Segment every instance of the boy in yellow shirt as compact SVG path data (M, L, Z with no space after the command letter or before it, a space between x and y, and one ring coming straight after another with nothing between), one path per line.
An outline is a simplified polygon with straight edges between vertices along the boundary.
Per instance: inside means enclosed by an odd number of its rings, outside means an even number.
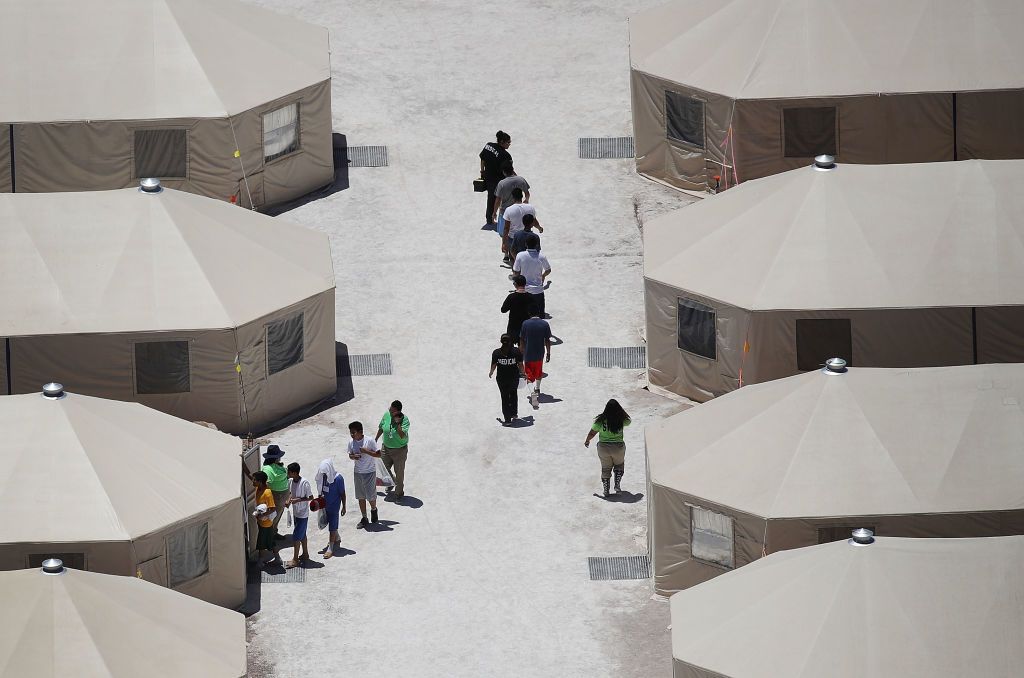
M252 474L252 480L255 490L257 507L253 514L257 518L258 526L258 532L256 541L257 555L257 563L262 565L282 564L276 543L274 526L277 509L272 491L267 487L268 475L262 471L258 471ZM265 550L270 550L273 556L268 562L263 563L263 555Z

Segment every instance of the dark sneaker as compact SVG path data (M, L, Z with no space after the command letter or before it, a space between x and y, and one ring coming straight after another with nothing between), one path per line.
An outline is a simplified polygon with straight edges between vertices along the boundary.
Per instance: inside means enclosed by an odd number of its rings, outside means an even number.
M368 524L368 522L365 516L360 519L360 520L357 524L356 528L358 529L361 528L365 528Z
M377 509L371 509L371 517L370 522L373 523L378 523L378 513Z

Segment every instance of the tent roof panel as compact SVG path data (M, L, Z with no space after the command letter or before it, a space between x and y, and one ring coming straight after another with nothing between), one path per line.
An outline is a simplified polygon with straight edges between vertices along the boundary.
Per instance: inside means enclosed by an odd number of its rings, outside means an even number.
M0 219L4 224L4 246L0 248L0 336L217 329L237 327L335 287L329 240L324 234L212 199L172 190L150 195L133 188L112 191L46 194L0 194Z
M72 394L54 401L35 393L7 396L0 400L0 455L10 470L0 481L0 499L8 508L11 518L0 532L1 543L122 541L140 537L231 502L240 496L239 442L233 437L136 404Z
M719 676L742 677L765 675L766 666L772 675L853 678L870 675L894 675L935 678L969 675L1011 675L1024 660L1024 577L1018 565L1024 554L1024 536L968 539L919 539L877 538L873 545L852 545L844 541L776 553L671 597L673 657Z
M328 30L253 5L228 0L12 0L0 4L0 62L9 65L0 71L0 122L35 122L210 117L234 115L330 78Z
M886 0L726 0L715 4L693 0L676 0L630 18L630 44L633 69L682 84L738 99L838 96L887 93L951 92L1024 88L1024 43L1018 39L1019 26L1024 25L1024 5L1014 0L904 0L895 4Z
M907 369L850 368L844 375L826 375L818 371L745 387L646 428L646 438L652 483L698 498L766 518L801 518L1017 510L1024 509L1024 412L1024 364Z
M827 173L807 167L748 182L645 224L646 278L750 310L893 308L1024 305L1024 195L1016 189L1024 182L1024 160L971 160L956 162L897 165L841 165Z

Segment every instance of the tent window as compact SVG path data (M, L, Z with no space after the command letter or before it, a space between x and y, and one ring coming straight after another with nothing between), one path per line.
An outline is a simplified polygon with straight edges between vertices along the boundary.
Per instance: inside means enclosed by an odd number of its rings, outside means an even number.
M190 393L190 358L188 341L137 342L134 346L136 394Z
M276 110L263 114L263 142L265 162L269 162L299 150L299 116L298 103L293 103Z
M725 567L730 569L734 567L734 549L733 522L731 517L696 506L690 506L691 520L691 556L696 559Z
M784 130L784 155L788 158L808 158L822 154L837 155L836 131L837 107L812 107L810 108L788 108L783 110Z
M875 533L875 526L858 524L856 525L821 527L817 528L818 544L822 544L845 540L851 538L853 529L864 527Z
M268 324L266 329L267 335L266 339L268 367L268 375L273 375L303 361L304 349L303 313L299 313L287 318Z
M668 138L690 144L701 149L705 149L704 120L704 102L697 99L666 90L665 108L666 114L666 134Z
M185 179L187 174L187 129L136 129L134 133L134 145L133 150L135 178Z
M197 578L209 571L208 523L204 522L179 529L167 538L167 554L169 574L169 586L175 587Z
M851 321L847 319L797 319L796 326L797 369L803 371L820 369L828 359L835 357L843 358L849 366L853 366Z
M717 359L716 344L716 314L714 309L693 300L678 297L677 324L677 337L678 347L684 351L713 360Z
M60 559L65 567L80 570L86 570L86 561L84 553L74 553L70 552L58 553L51 552L42 554L30 554L28 557L28 569L35 569L41 568L44 561L51 558L55 558Z

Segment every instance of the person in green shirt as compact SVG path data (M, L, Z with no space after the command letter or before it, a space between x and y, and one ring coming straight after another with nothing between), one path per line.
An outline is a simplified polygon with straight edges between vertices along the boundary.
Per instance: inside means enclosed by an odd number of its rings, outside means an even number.
M601 474L604 498L609 496L612 471L614 471L614 489L616 494L621 492L620 484L624 471L625 444L624 439L624 428L631 423L630 417L615 399L609 399L601 414L596 417L584 442L584 446L589 448L590 442L595 436L599 437L597 449L602 468Z
M392 476L395 482L394 491L396 501L404 499L404 478L408 449L409 418L403 414L401 401L396 400L391 403L389 411L382 416L375 440L380 441L383 435L381 450L381 460ZM393 489L388 488L389 494Z
M267 475L267 488L272 492L276 506L283 508L290 495L289 490L289 481L287 469L281 461L285 453L276 445L269 445L263 455L264 464L260 470ZM276 538L282 538L277 529L278 524L284 512L282 508L277 511L272 527Z

